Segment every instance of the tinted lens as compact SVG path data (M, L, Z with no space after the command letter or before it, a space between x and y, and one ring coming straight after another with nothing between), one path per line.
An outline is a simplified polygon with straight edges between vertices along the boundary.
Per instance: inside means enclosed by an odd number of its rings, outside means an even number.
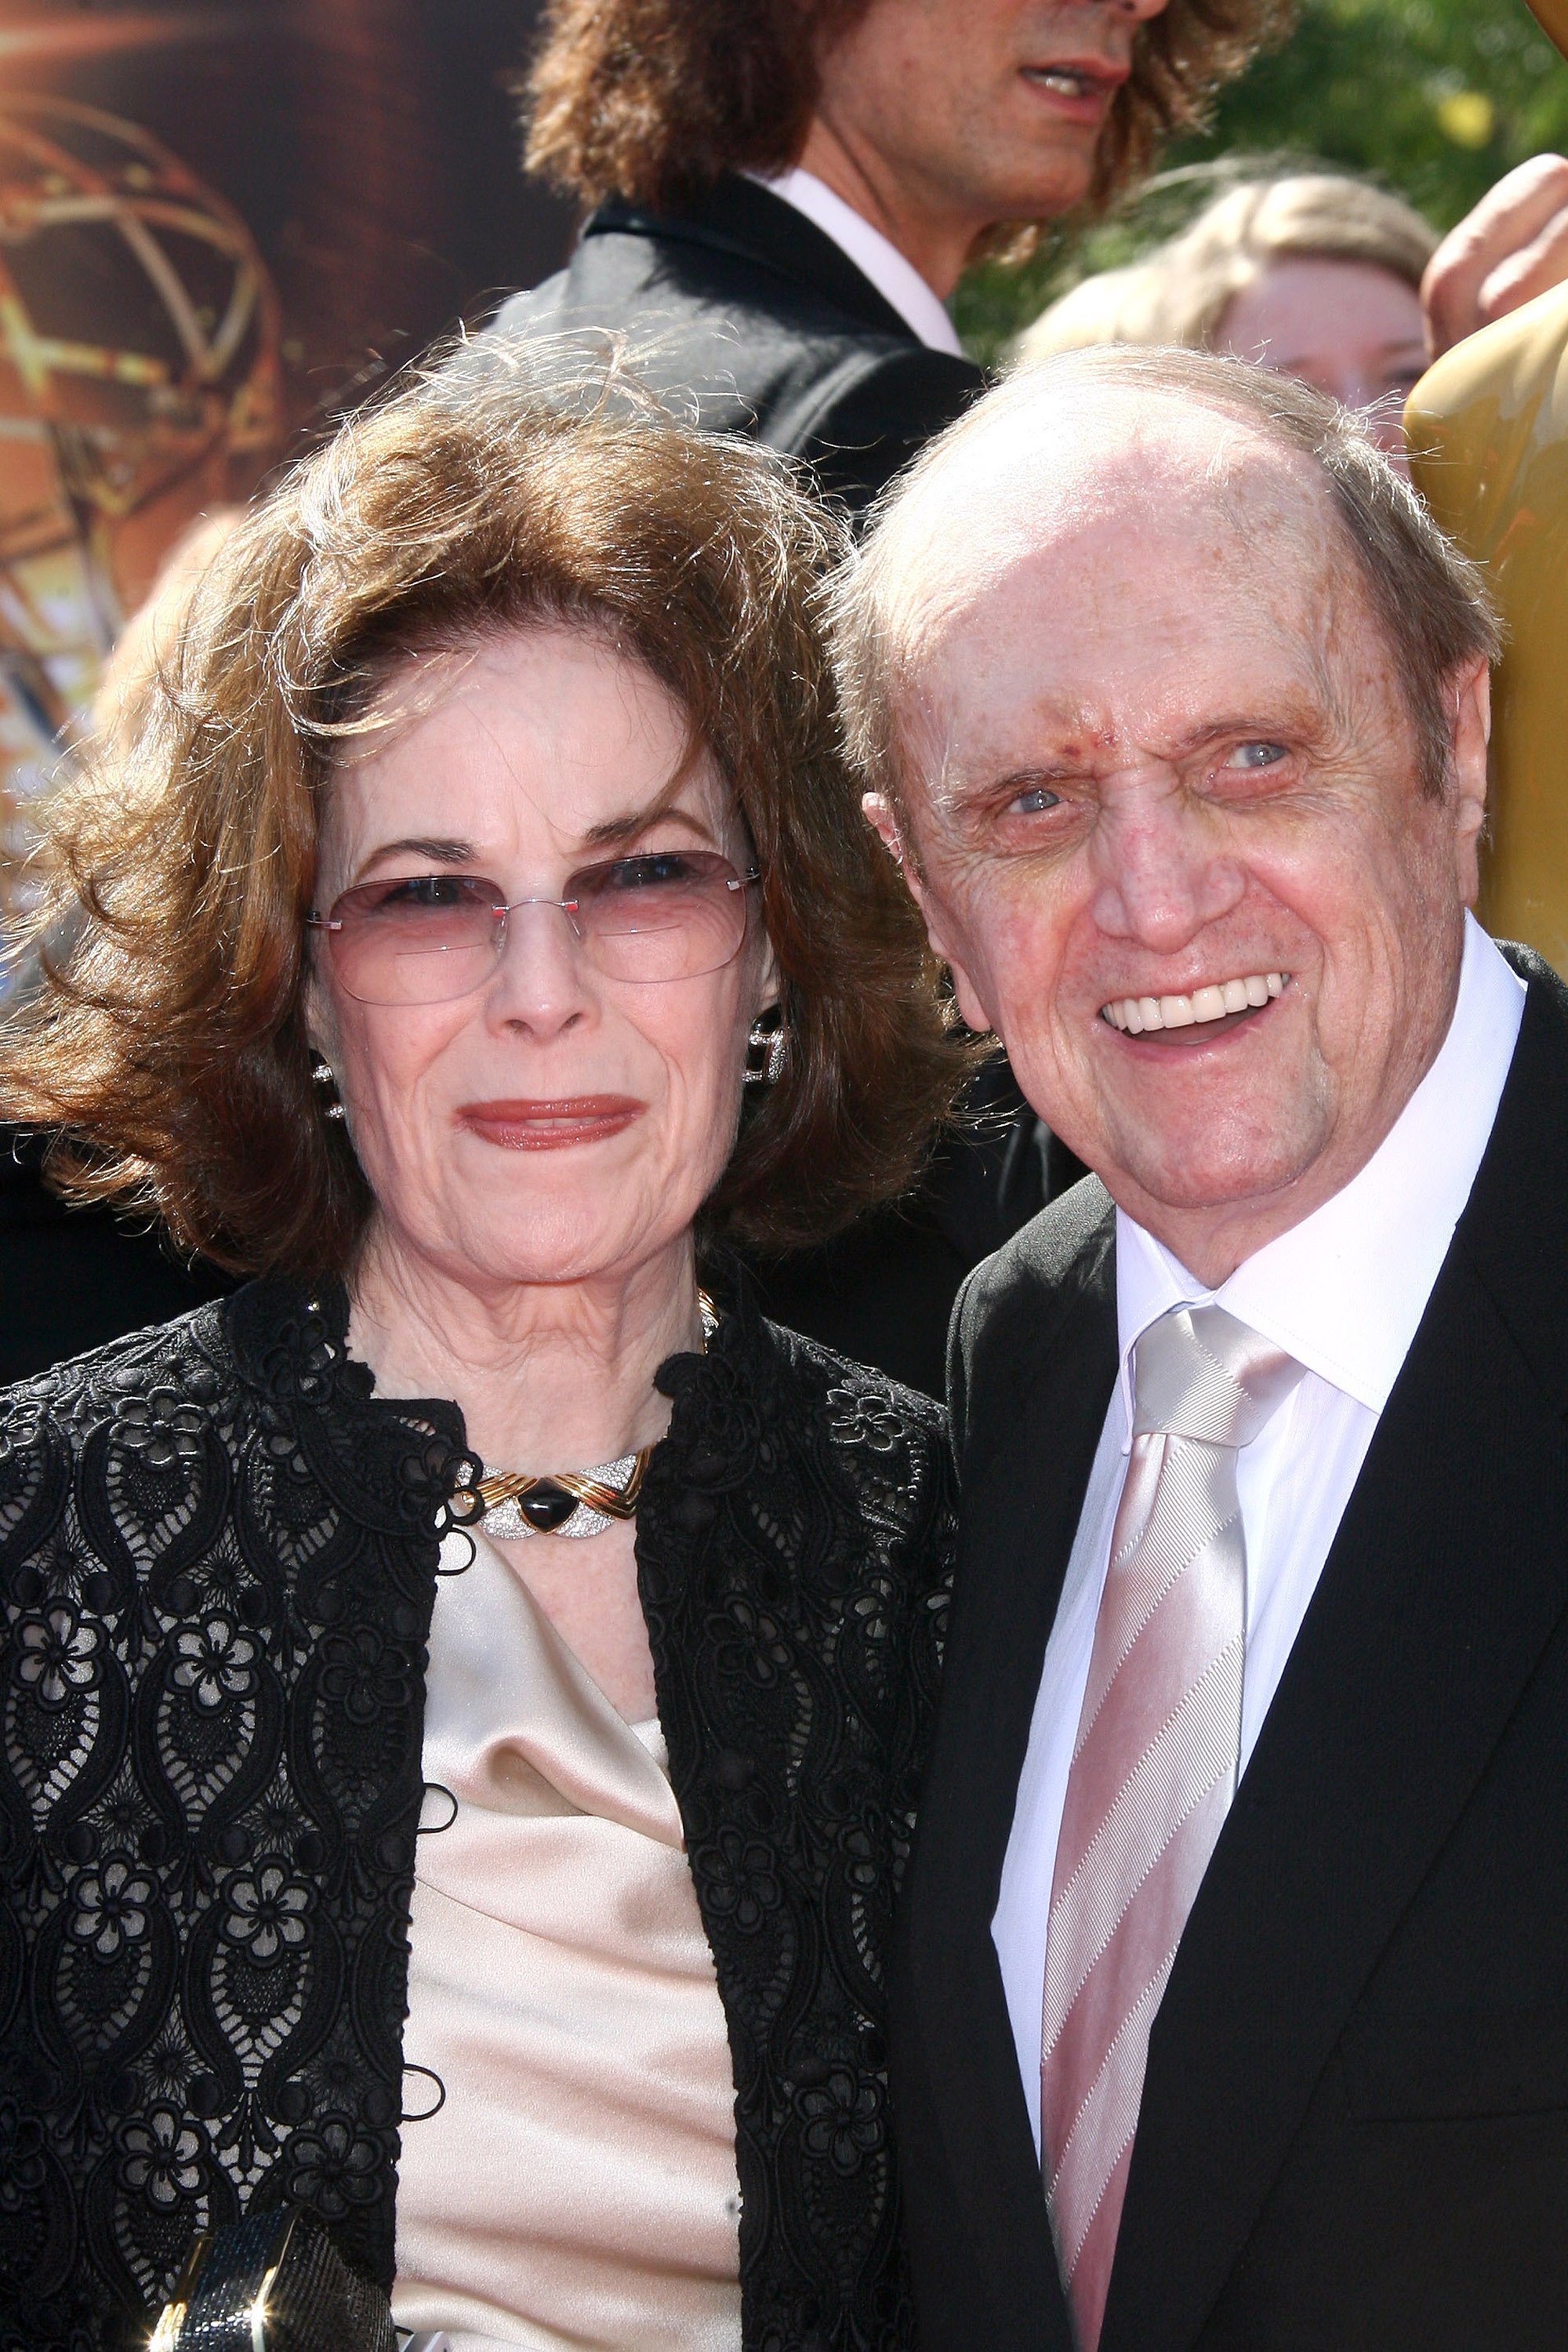
M455 999L483 984L496 962L504 935L505 901L496 885L468 876L425 875L379 880L345 892L333 905L328 939L339 981L350 995L369 1003L434 1003Z
M720 969L733 959L746 936L747 888L728 860L712 852L669 850L641 853L585 869L568 885L567 897L575 904L577 927L596 966L608 976L641 982L691 977Z

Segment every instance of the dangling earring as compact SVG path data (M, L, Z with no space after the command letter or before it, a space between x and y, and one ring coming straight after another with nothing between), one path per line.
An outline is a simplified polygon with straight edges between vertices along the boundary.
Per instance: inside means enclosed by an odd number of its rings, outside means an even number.
M766 1025L768 1015L760 1015L749 1032L743 1084L776 1084L784 1070L788 1052L788 1031L781 1014L774 1013L772 1027Z
M322 1056L318 1055L311 1074L314 1084L336 1088L336 1076L331 1066ZM327 1118L341 1121L347 1116L341 1099L335 1098L324 1107L324 1114Z

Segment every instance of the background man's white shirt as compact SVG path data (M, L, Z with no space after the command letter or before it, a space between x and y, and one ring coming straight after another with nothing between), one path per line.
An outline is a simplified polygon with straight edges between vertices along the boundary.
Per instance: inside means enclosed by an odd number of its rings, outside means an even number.
M1438 1055L1378 1151L1340 1193L1246 1261L1216 1291L1205 1288L1153 1236L1118 1212L1116 1261L1121 1370L1095 1457L1045 1662L992 1928L1037 2144L1044 1952L1058 1840L1114 1520L1130 1446L1132 1350L1142 1331L1175 1305L1216 1302L1307 1367L1292 1397L1238 1458L1237 1482L1247 1552L1247 1632L1240 1768L1245 1772L1385 1403L1420 1322L1491 1132L1522 1018L1525 987L1468 915L1460 982L1449 1029Z
M962 347L949 314L937 294L909 260L880 231L813 173L798 167L775 177L748 174L814 222L844 252L927 347L962 357Z

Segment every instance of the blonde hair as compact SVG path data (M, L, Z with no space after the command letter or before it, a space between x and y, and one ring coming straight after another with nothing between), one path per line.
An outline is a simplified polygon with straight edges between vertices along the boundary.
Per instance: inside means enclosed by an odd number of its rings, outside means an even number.
M1019 337L1014 356L1024 364L1062 352L1110 342L1216 349L1232 301L1271 266L1284 258L1324 258L1379 267L1417 289L1438 240L1430 225L1402 198L1352 175L1324 171L1296 171L1245 180L1215 197L1184 230L1135 264L1090 276L1054 303Z

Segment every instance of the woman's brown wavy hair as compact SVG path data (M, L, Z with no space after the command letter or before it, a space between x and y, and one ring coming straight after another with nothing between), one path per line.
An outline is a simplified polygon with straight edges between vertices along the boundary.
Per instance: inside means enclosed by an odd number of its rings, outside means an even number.
M823 642L820 584L845 551L839 530L765 450L676 424L614 374L547 398L517 353L483 347L342 427L224 542L112 729L55 799L46 841L42 986L0 1033L0 1111L14 1121L61 1130L51 1171L68 1194L157 1213L180 1244L238 1271L289 1270L309 1277L348 1269L373 1204L342 1126L325 1119L301 1005L320 817L345 735L357 738L376 686L397 659L548 619L604 630L673 692L737 798L763 867L762 908L782 973L790 1048L783 1077L749 1104L735 1153L706 1212L710 1229L770 1248L815 1240L909 1186L969 1061L944 1016L920 923L859 813Z
M817 58L832 40L865 15L872 0L549 0L526 86L527 166L591 206L616 194L662 210L692 200L729 170L784 170L799 157L818 91ZM1163 13L1138 26L1131 79L1119 91L1100 144L1090 205L1100 209L1147 170L1163 139L1199 125L1212 96L1289 17L1289 0L1171 0Z

